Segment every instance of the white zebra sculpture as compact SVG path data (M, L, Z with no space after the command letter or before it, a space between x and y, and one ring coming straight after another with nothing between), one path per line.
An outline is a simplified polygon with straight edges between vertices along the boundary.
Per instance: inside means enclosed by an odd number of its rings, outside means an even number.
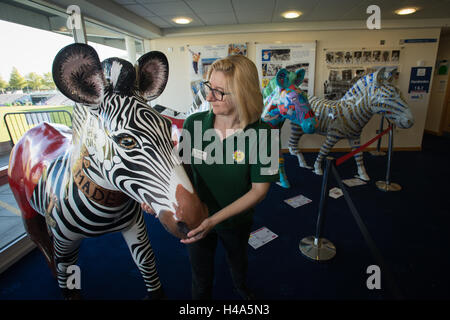
M361 77L340 100L335 101L318 98L314 96L308 96L309 101L319 123L316 133L327 136L314 163L314 172L319 175L323 175L322 162L337 142L342 139L347 139L353 151L360 146L360 137L363 129L374 114L384 114L385 118L392 122L400 128L409 129L414 123L414 117L398 88L390 83L393 76L393 71L387 72L384 67L375 72ZM289 150L291 154L297 156L300 167L310 168L304 158L298 147L299 141L303 134L302 130L295 124L291 122L291 134L289 142ZM363 163L363 155L359 151L355 156L359 178L366 181L370 180Z
M159 96L165 88L168 77L168 61L164 54L155 51L147 53L140 57L135 68L127 61L117 58L111 58L100 63L96 50L85 44L75 43L65 47L56 55L53 65L53 76L57 87L65 96L78 103L74 110L73 131L64 126L43 123L26 132L12 150L8 172L9 183L21 211L25 228L31 239L43 253L66 299L80 298L80 291L67 285L68 275L67 268L76 263L80 246L83 239L118 231L122 233L134 260L142 275L150 298L160 298L164 296L157 271L154 253L150 244L141 207L146 205L153 208L164 227L174 235L183 238L192 229L198 226L207 215L207 208L200 201L179 159L173 151L170 122L152 109L146 102Z

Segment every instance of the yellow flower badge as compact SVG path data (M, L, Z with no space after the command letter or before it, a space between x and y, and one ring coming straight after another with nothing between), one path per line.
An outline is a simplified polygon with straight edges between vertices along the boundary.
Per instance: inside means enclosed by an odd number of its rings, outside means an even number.
M237 149L234 153L233 157L236 162L242 162L244 160L245 156L244 152L238 150Z

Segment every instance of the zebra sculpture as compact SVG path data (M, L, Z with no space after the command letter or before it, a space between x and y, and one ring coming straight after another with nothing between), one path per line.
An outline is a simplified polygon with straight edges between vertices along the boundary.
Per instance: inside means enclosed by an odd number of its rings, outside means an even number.
M281 129L286 119L290 119L291 123L295 123L297 129L303 133L311 134L315 132L318 123L312 110L306 94L302 91L299 88L304 79L305 73L305 69L300 69L295 72L290 72L282 67L277 73L275 77L271 79L267 86L263 89L264 109L261 118L264 122L268 123L271 127ZM289 188L290 184L287 178L284 165L284 158L280 150L279 161L279 169L280 185L285 188Z
M150 298L162 298L163 292L156 268L154 254L149 241L141 207L148 204L154 209L165 228L177 237L184 238L189 230L196 227L207 215L207 209L200 201L180 161L173 152L169 121L153 110L146 102L159 96L165 88L168 76L168 61L161 52L150 52L139 58L136 69L127 61L116 58L107 59L101 63L95 50L88 45L76 43L63 48L55 57L52 71L56 86L68 98L80 104L74 107L73 131L64 126L44 123L28 131L15 146L11 153L8 173L10 186L21 211L26 231L43 253L66 299L76 299L81 297L79 290L69 290L67 268L76 263L80 245L83 239L117 231L121 232L142 275Z
M387 72L385 68L381 68L377 71L361 77L340 100L333 101L310 96L308 97L319 124L316 133L327 136L314 163L314 172L319 175L323 174L322 162L336 143L342 139L347 139L352 149L357 149L360 145L360 137L363 129L374 114L384 114L385 118L392 122L400 128L410 128L414 123L414 117L398 88L391 84L393 72ZM302 154L298 148L299 141L303 133L296 123L292 123L289 149L291 154L297 156L301 167L309 168ZM363 155L360 151L354 157L356 161L359 178L366 181L370 180L363 163Z

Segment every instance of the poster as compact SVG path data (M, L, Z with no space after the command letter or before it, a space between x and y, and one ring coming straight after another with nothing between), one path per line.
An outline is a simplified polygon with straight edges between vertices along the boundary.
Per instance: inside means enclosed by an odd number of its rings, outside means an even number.
M239 54L246 56L247 54L247 44L224 44L222 45L191 46L188 46L189 67L189 71L191 82L200 81L206 80L208 69L209 67L215 60L227 57L228 55Z
M428 93L429 90L432 71L432 67L411 67L411 73L409 85L408 92L413 95L418 94Z
M302 68L305 69L305 78L300 88L306 91L311 95L314 95L314 79L316 42L310 43L276 44L256 44L256 63L258 70L261 88L263 89L276 74L280 69L285 68L290 71L294 72Z
M400 50L396 49L376 48L372 49L362 48L360 49L325 49L325 62L327 73L326 78L323 84L324 94L324 98L331 100L337 100L342 98L345 94L363 75L377 71L380 67L389 67L393 70L398 68L400 56Z

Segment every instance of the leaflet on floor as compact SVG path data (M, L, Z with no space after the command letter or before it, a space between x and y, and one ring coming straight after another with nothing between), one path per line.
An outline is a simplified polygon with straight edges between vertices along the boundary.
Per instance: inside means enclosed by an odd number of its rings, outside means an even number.
M256 249L260 247L274 239L278 237L278 235L277 235L265 227L263 227L251 233L248 241L249 245Z
M350 179L346 179L341 181L346 184L346 185L350 187L362 185L367 184L367 183L362 180L358 178L354 178Z
M309 199L302 195L298 195L298 196L284 200L284 202L285 202L294 208L296 208L312 202L313 201Z
M336 187L335 187L329 190L329 196L335 199L339 198L339 197L343 196L343 193L341 189Z

